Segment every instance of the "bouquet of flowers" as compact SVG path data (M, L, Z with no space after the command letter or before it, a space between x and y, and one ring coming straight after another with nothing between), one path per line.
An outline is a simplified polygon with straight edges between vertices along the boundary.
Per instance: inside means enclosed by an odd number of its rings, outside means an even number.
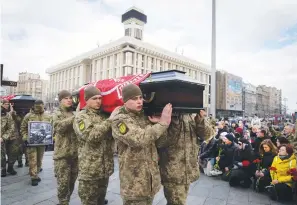
M292 180L295 181L297 181L297 169L295 168L291 168L291 169L287 171L289 172L286 172L292 176Z
M261 160L260 159L256 159L252 162L255 164L256 164L258 172L259 171L261 170Z

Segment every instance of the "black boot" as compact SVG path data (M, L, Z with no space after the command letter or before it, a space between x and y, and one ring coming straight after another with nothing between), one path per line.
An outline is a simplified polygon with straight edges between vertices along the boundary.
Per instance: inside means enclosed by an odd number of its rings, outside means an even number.
M108 204L108 200L106 198L104 204Z
M22 161L20 161L19 160L18 165L19 168L23 167L23 165Z
M1 171L1 177L6 177L7 173L6 174L6 169L4 167Z
M41 168L40 167L39 172L42 172L44 170Z
M25 166L28 167L29 165L29 164L27 160L26 159Z
M18 173L13 169L13 165L8 165L8 167L7 172L12 175L16 175Z
M38 179L31 179L31 185L33 186L37 186L38 184Z
M41 182L41 178L39 176L36 180L39 182Z

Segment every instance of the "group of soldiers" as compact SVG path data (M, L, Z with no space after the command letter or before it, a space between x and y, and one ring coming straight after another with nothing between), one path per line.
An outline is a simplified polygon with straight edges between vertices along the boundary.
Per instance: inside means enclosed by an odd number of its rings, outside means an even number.
M129 84L123 88L122 93L124 105L115 109L111 114L105 113L102 108L102 95L99 89L91 85L86 87L84 91L84 97L86 104L83 110L74 112L72 106L72 98L71 93L65 90L60 91L58 95L60 106L51 117L45 114L42 101L36 101L31 112L24 117L21 124L21 134L25 143L28 139L28 131L27 127L29 121L49 121L53 124L55 140L54 158L54 171L57 179L59 204L68 205L77 177L79 182L78 192L82 205L100 205L108 203L105 199L109 178L114 173L114 143L116 143L119 163L120 185L120 190L124 205L151 205L155 194L161 189L161 183L164 187L164 193L168 205L185 205L190 184L199 178L199 169L197 160L199 143L215 134L214 128L206 119L206 113L203 109L195 115L187 114L172 114L172 107L170 103L165 106L160 116L146 116L142 110L143 102L142 93L139 87L133 84ZM27 146L29 161L29 170L33 186L37 185L42 180L37 176L42 166L42 159L44 151L44 146L37 146L33 147ZM1 129L1 138L6 140L8 135L3 135Z

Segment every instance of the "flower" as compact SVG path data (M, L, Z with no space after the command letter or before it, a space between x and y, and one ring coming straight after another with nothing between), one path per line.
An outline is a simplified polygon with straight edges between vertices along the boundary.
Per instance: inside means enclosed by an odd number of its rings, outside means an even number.
M256 159L252 162L256 164L261 163L261 160L260 159Z
M276 167L269 167L269 171L277 171Z
M242 163L243 167L248 167L250 164L251 163L247 160L243 160Z

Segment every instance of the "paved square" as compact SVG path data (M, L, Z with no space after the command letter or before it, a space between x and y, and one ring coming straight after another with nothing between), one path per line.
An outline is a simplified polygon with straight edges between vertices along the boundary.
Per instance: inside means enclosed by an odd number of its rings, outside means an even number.
M56 180L53 171L53 167L52 152L46 152L44 157L43 170L40 174L42 180L37 187L32 187L30 184L30 180L27 167L19 168L15 168L18 173L16 176L8 176L1 179L1 204L4 205L54 205L58 203L56 189ZM202 175L199 180L191 185L187 201L187 205L266 205L278 205L285 204L271 201L266 195L255 193L252 189L245 190L247 189L234 188L230 187L228 183L216 178L212 178ZM115 159L115 173L110 178L107 195L107 199L109 200L109 205L122 205L122 200L120 196L119 175L117 159ZM163 194L163 190L161 190L155 197L153 205L166 205L166 200ZM77 192L77 185L71 200L71 205L77 205L81 204ZM293 202L289 204L294 204Z

